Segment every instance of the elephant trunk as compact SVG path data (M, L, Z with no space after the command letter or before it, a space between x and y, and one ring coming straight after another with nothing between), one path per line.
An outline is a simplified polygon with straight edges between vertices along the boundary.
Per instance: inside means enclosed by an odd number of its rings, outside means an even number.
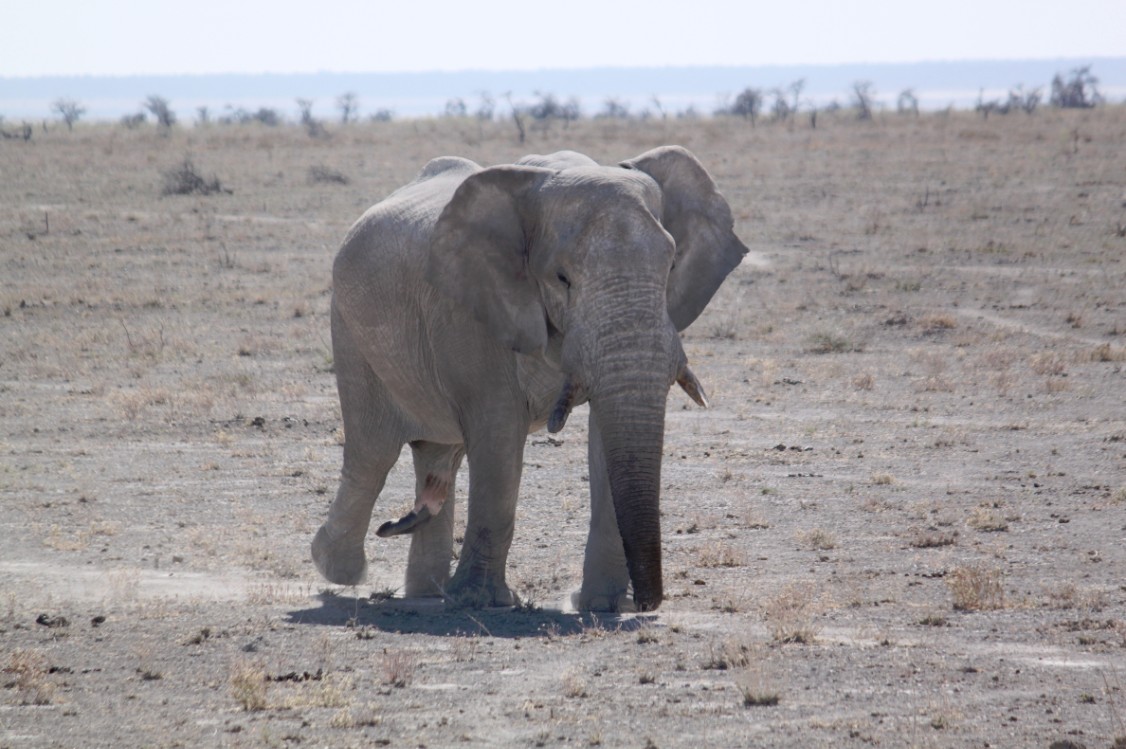
M655 610L660 604L663 597L659 500L663 447L665 405L668 389L667 378L656 376L639 388L635 371L628 386L618 388L604 381L598 391L591 396L591 409L600 431L617 524L622 540L636 606L639 611Z

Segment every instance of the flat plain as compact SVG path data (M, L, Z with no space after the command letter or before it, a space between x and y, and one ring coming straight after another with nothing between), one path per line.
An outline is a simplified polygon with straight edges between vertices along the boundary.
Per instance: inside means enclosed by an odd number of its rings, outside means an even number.
M1126 111L1107 108L989 117L957 112L856 120L844 112L790 123L713 120L588 121L531 129L521 144L511 124L439 119L328 127L328 138L309 138L301 128L247 125L157 129L81 124L0 145L0 747L141 746L1072 747L1122 747L1126 733ZM667 602L653 616L580 616L564 605L578 584L587 523L585 414L575 414L561 434L530 436L509 577L525 602L518 610L467 610L398 599L408 541L369 537L370 581L358 589L329 586L313 570L308 545L335 491L343 444L328 327L331 258L348 227L367 207L410 179L433 156L456 154L490 165L570 147L609 165L667 142L688 146L714 175L751 253L684 337L685 349L712 402L705 412L676 390L669 393L662 504ZM412 501L413 473L405 454L376 507L376 522L398 517ZM163 184L186 160L224 189L211 194L162 195Z

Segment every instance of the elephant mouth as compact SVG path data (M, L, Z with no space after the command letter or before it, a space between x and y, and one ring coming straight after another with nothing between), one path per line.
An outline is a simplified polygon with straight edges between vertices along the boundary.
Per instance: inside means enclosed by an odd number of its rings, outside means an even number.
M570 374L564 384L548 419L547 430L554 435L563 429L572 410L576 405L580 405L588 400L589 394L578 377ZM701 407L708 409L709 405L706 393L701 383L685 361L674 380L688 396Z
M573 375L569 375L565 382L549 417L547 428L550 433L555 434L562 430L573 408L587 400L587 394L579 379Z

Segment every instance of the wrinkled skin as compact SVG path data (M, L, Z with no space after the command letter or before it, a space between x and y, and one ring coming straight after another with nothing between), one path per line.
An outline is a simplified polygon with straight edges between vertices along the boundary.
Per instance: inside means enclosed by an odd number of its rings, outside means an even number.
M346 438L341 485L311 548L318 570L333 583L355 585L365 577L364 541L376 499L404 444L411 444L416 475L416 505L406 517L380 526L379 535L411 534L405 595L442 595L472 605L510 605L516 601L505 580L527 434L547 426L557 432L574 406L590 401L589 464L592 510L581 588L572 598L580 610L656 609L663 598L659 506L665 403L673 381L703 404L703 390L688 368L678 333L696 318L747 250L733 232L730 208L696 158L680 147L661 147L615 167L604 167L573 151L525 158L516 164L485 168L460 158L431 160L416 179L367 211L349 232L333 268L332 341ZM458 565L451 578L455 477L464 456L469 464L467 527Z

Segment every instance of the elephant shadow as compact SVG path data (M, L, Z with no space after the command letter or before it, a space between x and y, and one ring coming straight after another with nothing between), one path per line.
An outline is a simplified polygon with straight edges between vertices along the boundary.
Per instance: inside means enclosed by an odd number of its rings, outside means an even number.
M468 636L483 636L515 639L527 637L568 636L596 630L605 632L632 631L655 624L657 616L566 611L560 608L528 606L477 609L458 606L436 598L367 598L321 592L315 597L321 605L288 612L287 623L352 628L359 633L372 630L402 634L420 634L451 637Z

